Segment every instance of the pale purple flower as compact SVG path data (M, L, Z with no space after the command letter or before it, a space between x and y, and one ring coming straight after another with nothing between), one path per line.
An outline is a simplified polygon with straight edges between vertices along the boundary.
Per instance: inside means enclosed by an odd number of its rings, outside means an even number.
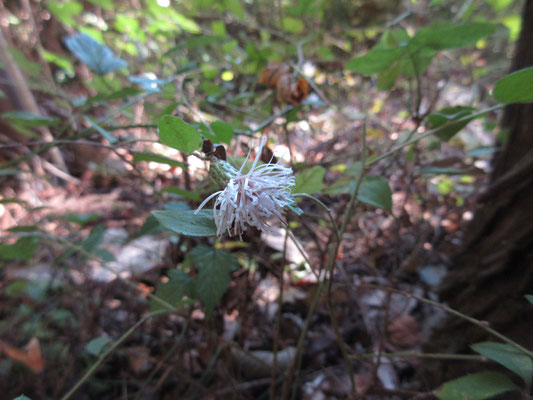
M285 224L283 217L283 210L285 206L291 206L294 202L291 193L291 187L295 185L295 179L291 168L285 167L277 163L270 163L257 165L266 139L263 138L251 168L247 173L243 174L247 159L245 159L241 168L237 170L225 161L216 161L224 164L223 169L229 181L224 189L208 196L197 209L196 213L206 205L212 198L216 198L213 210L214 218L217 229L217 237L227 232L229 236L238 236L242 239L242 232L246 231L248 225L253 226L263 231L268 231L270 220L277 219Z

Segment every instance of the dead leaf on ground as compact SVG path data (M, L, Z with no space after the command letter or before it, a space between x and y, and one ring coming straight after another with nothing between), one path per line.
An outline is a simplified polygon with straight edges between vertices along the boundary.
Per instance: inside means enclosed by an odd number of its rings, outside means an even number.
M278 101L288 103L297 106L308 96L309 90L309 86L307 82L304 78L300 77L297 78L290 74L290 67L286 64L278 62L274 62L266 66L262 71L258 80L259 83L276 90Z
M34 337L28 343L24 349L18 349L11 346L5 343L0 341L0 351L4 352L8 357L24 364L35 373L41 373L44 367L45 362L41 355L40 344L38 339Z
M403 348L408 348L413 346L420 341L420 329L418 324L412 316L405 314L393 320L387 327L389 341L394 345Z

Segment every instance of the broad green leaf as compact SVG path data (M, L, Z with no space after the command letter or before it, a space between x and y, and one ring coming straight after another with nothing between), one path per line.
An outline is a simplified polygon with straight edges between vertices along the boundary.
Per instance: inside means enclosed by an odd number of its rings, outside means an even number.
M429 47L436 50L442 50L460 48L475 45L477 41L490 35L496 31L497 26L493 24L477 22L461 24L456 24L445 22L437 22L426 28L420 29L416 34L411 41L410 46L425 47Z
M296 182L295 186L291 189L293 193L303 193L312 194L320 192L323 188L323 179L326 171L324 167L318 166L306 169L302 172L295 178Z
M169 281L163 284L159 285L155 293L156 296L174 307L176 307L180 305L184 296L187 295L191 298L191 292L193 281L194 280L181 269L174 269L169 271L168 275ZM164 304L160 303L156 299L152 299L150 305L150 312L168 309Z
M526 295L525 294L525 298L533 305L533 295L528 295L530 294Z
M88 253L94 253L96 252L104 237L105 227L101 223L93 228L86 239L80 242L80 246Z
M465 127L467 124L475 118L467 118L475 109L471 107L461 106L455 106L453 107L447 107L442 109L435 113L430 114L427 118L427 120L432 129L435 129L449 124L444 128L434 134L442 141L448 141L458 132ZM466 119L457 122L453 122L464 118Z
M223 1L225 9L232 13L235 16L239 19L244 19L244 9L242 5L240 0L225 0Z
M90 36L86 34L75 34L64 39L65 44L69 50L73 53L83 62L93 70L97 75L103 75L127 67L128 65L127 61L115 56L111 49L108 47L99 43Z
M384 178L367 176L363 180L360 186L357 198L363 202L385 210L391 212L392 210L392 193L388 183Z
M164 229L156 218L152 215L150 215L145 221L143 225L141 227L136 237L140 237L146 235L151 234L162 231Z
M197 213L193 210L184 211L164 210L152 211L152 213L164 227L178 234L188 236L198 236L202 237L211 236L216 236L217 229L213 217L213 210L207 210L203 209Z
M201 147L202 142L202 138L198 133L195 128L188 124L178 117L170 115L165 115L159 119L159 137L162 143L170 147L177 149L186 153L191 153Z
M83 10L83 6L80 2L74 1L68 1L64 2L56 1L49 1L46 5L52 14L60 21L65 25L74 26L76 23L75 16L79 15Z
M101 336L91 340L85 347L85 350L90 354L94 356L100 356L108 347L111 343L112 341L109 337Z
M506 375L495 372L486 371L468 375L445 383L437 392L437 397L441 400L480 400L487 399L496 395L507 391L516 390L517 388Z
M135 163L143 161L159 163L179 167L186 169L186 167L183 163L165 156L150 152L137 152L134 154L133 161Z
M200 201L201 199L200 195L198 193L189 191L187 190L176 187L166 187L161 190L164 193L169 193L191 200L196 201Z
M218 21L214 21L211 23L211 27L214 35L221 36L225 36L226 34L226 26L224 21L220 20Z
M483 342L470 345L473 350L489 359L497 362L510 370L520 376L525 383L527 388L531 386L533 375L533 363L530 357L514 347L508 344L493 342Z
M283 20L282 25L283 29L287 32L296 34L300 33L304 30L305 26L301 19L299 19L291 17L284 17Z
M185 211L191 210L191 208L186 202L182 201L170 201L172 202L165 203L163 207L164 207L164 210Z
M6 119L15 124L27 127L50 126L56 125L60 121L56 118L52 118L39 115L35 114L25 111L9 111L11 112L6 112L0 115L2 118Z
M533 102L533 67L529 67L512 73L500 79L496 84L494 88L493 95L496 99L505 104L520 103L528 103Z
M380 90L387 91L392 89L398 77L402 71L404 61L401 59L391 64L389 68L379 76L378 81L377 88Z
M345 69L353 71L367 76L373 74L385 72L391 65L395 61L402 56L403 49L399 48L382 49L376 48L372 48L369 52L362 56L352 59L345 65Z
M17 259L22 261L26 261L30 259L33 255L37 249L40 242L39 238L35 237L24 237L19 239L16 243L12 244L0 244L0 260L12 260Z
M206 314L210 316L214 308L219 302L227 289L231 281L230 271L238 268L239 264L236 258L229 252L205 246L197 246L188 255L189 260L197 267L198 271L197 281L195 285L195 296L200 299L206 308Z
M226 123L218 121L215 121L210 125L216 136L217 140L221 143L225 143L229 145L234 135L234 130L232 126Z
M66 57L62 55L43 49L42 52L42 56L45 61L52 63L61 68L69 73L74 74L74 68L70 60Z

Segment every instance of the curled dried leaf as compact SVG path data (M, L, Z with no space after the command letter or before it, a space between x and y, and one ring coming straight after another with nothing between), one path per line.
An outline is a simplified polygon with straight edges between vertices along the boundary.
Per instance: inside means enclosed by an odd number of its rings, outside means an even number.
M276 90L278 101L295 105L299 105L308 96L309 90L309 86L306 80L302 77L296 78L290 74L290 67L286 64L277 62L273 62L263 69L258 80L259 83Z

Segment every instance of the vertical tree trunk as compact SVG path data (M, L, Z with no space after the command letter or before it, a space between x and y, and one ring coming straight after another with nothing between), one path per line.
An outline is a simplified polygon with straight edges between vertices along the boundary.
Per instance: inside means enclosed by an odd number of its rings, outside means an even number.
M495 157L495 165L489 186L479 197L479 208L465 235L465 241L460 251L453 259L453 268L440 290L441 299L455 309L481 320L488 321L493 328L529 348L533 348L533 307L525 300L524 295L533 292L533 104L517 104L506 107L501 124L509 133L508 139ZM461 320L449 318L434 334L429 346L431 351L466 352L470 344L485 340L495 340L480 329ZM533 65L533 0L526 0L523 11L522 32L516 48L511 70L522 69ZM434 364L435 369L431 375L433 383L458 376L477 366L463 362Z

